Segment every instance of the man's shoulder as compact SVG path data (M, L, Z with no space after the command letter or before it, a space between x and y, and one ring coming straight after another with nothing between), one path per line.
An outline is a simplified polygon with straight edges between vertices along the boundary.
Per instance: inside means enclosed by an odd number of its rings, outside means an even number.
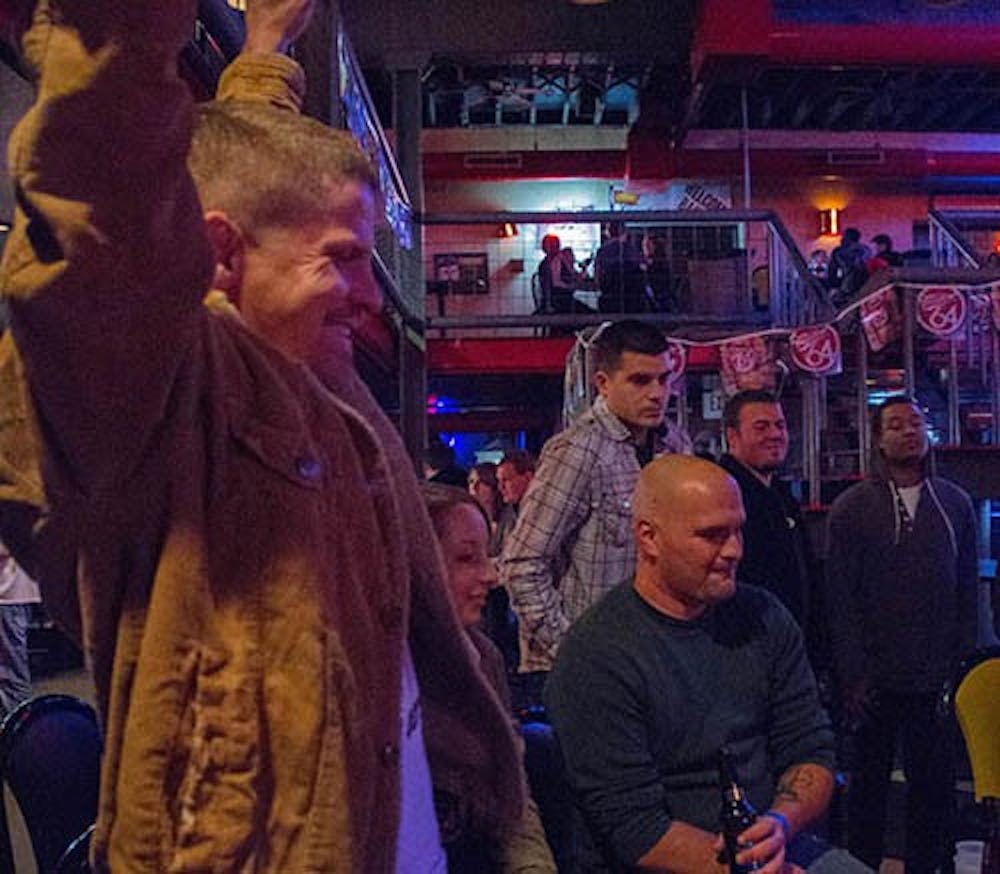
M553 457L560 457L570 453L582 456L592 456L596 458L607 445L614 442L593 409L591 407L563 430L549 439L543 448L540 458L540 462Z
M760 482L745 465L729 453L724 453L717 463L733 477L744 491L754 486L755 484Z
M560 654L580 649L589 651L595 648L612 648L628 642L634 635L637 604L631 581L615 586L584 611L569 629L560 649Z
M877 496L884 486L881 482L873 478L869 478L851 485L834 500L830 510L831 515L840 516L857 512L859 508L870 504Z
M721 615L734 618L738 621L745 621L752 617L759 617L768 621L783 623L786 618L791 619L791 614L776 595L767 589L759 586L740 582L733 597L716 606L716 611Z
M929 477L929 482L941 498L953 501L960 506L964 506L971 503L971 498L967 491L955 482L939 476Z

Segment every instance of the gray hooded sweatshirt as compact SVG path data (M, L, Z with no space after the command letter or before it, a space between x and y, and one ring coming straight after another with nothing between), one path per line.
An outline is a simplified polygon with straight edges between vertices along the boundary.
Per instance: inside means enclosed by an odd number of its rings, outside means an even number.
M924 478L914 518L907 521L891 480L875 476L848 489L834 502L828 522L827 587L835 670L842 684L864 676L873 687L900 693L938 692L960 659L975 647L978 571L975 515L968 494L950 481L935 477Z

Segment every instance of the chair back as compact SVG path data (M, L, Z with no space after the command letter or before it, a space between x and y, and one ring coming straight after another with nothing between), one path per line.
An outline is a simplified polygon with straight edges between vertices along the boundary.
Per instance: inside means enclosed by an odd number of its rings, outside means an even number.
M55 870L55 874L90 874L89 857L89 851L95 825L91 824L83 833L75 838L69 845L58 861Z
M972 768L976 801L980 802L987 798L1000 799L1000 648L993 654L979 660L967 671L957 687L954 698L955 711L964 737Z
M23 703L8 715L0 728L0 774L16 800L29 834L40 874L53 874L70 845L80 837L96 819L100 778L101 736L94 710L82 701L68 695L45 695Z

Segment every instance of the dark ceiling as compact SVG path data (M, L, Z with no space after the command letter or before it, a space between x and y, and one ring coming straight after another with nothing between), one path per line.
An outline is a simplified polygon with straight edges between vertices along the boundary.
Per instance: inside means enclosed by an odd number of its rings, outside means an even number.
M391 69L415 67L423 72L424 124L428 127L472 127L509 125L630 126L642 115L643 122L674 138L687 129L730 129L742 127L741 89L746 81L749 127L761 129L860 131L948 131L993 132L1000 130L1000 70L984 68L881 66L769 66L748 60L727 64L722 73L711 65L693 89L689 69L696 0L618 0L595 6L576 5L566 0L378 0L341 0L345 24L384 121L390 126Z
M859 66L850 68L806 67L765 68L747 77L749 127L759 129L928 132L955 131L994 133L1000 130L1000 69ZM689 128L728 129L741 127L741 85L738 81L708 80L689 106Z
M576 5L565 0L497 0L488 3L465 0L383 0L377 4L360 0L341 0L345 25L384 122L391 102L391 69L416 67L423 72L424 124L428 127L463 127L508 125L627 126L637 121L641 95L658 89L663 81L687 83L686 71L692 35L695 0L621 0L597 6Z

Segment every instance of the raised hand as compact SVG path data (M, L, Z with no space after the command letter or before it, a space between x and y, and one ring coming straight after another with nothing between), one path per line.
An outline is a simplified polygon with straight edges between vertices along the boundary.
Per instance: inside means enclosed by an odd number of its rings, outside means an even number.
M313 11L315 0L247 0L245 17L247 34L243 52L252 53L263 53L284 52L306 29Z

